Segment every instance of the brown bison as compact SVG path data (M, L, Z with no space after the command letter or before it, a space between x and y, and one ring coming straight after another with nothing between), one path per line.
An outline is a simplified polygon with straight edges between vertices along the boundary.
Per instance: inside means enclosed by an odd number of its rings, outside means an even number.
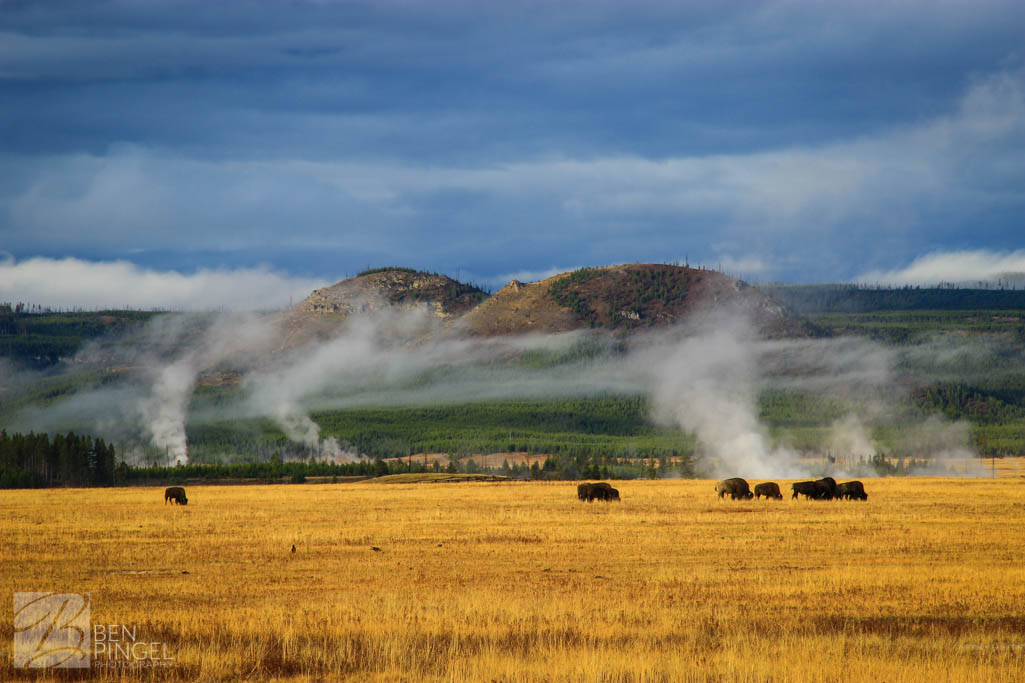
M813 499L817 497L816 482L812 481L802 481L792 483L792 499L796 499L799 495L803 495L809 499Z
M750 490L748 483L743 478L732 478L716 482L715 490L719 498L723 498L728 493L733 500L751 499L754 495Z
M600 482L596 483L583 483L578 486L578 499L590 502L594 500L620 500L618 491L605 482Z
M594 484L584 482L578 485L577 489L578 493L578 499L582 501L589 501L593 500L593 496Z
M836 481L831 477L825 477L815 482L816 490L818 492L817 499L830 500L839 498Z
M172 487L165 488L165 504L168 502L173 500L177 505L188 505L188 500L184 488L177 486Z
M822 500L831 500L839 497L836 482L832 477L826 477L813 481L796 482L792 484L793 498L797 498L799 494L805 496L809 499Z
M862 482L858 481L851 481L837 485L837 497L852 500L860 500L865 501L868 497L864 489Z
M758 483L754 488L754 495L756 499L760 499L761 496L782 500L783 497L777 484L773 482Z

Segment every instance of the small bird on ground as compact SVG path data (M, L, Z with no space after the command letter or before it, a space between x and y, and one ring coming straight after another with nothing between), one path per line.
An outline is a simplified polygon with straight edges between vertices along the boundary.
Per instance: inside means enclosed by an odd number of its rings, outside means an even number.
M376 552L380 552L381 550L381 548L374 546L372 546L371 549Z
M291 547L291 552L294 553L296 552L296 546L293 544Z

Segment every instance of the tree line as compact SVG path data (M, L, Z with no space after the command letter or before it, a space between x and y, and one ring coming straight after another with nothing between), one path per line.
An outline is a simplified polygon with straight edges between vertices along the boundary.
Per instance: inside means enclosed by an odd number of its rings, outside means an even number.
M1001 284L992 289L986 282L975 288L959 287L948 283L934 287L885 287L848 284L835 285L765 285L758 288L801 315L811 315L829 313L860 313L876 311L953 310L1025 310L1025 290L1018 290L1014 284Z
M486 456L451 456L446 465L437 460L430 463L412 456L389 459L378 457L339 462L318 459L286 460L276 450L267 461L219 464L201 463L133 466L118 460L115 447L99 438L71 433L53 435L31 433L10 435L0 430L0 488L91 487L139 484L169 484L200 480L240 479L258 481L303 483L309 477L378 477L393 474L438 472L499 475L522 480L569 480L611 478L616 479L655 478L666 476L693 476L690 456L677 452L666 452L657 457L639 458L615 457L582 449L535 459L532 463L488 463Z
M72 432L50 436L46 434L9 434L4 430L0 430L0 488L26 488L68 486L76 487L95 486L109 486L125 481L126 468L116 463L115 447L101 439L76 434Z

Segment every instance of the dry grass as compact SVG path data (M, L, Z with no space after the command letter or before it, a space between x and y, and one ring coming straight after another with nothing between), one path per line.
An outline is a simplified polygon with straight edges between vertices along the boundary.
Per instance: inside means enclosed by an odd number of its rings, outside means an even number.
M388 475L362 480L367 483L377 484L411 484L434 483L467 483L491 481L508 481L509 477L489 474L472 474L436 472L425 472L423 473L407 473Z
M1021 479L1025 479L1025 457L1004 457L1006 458L988 459L980 459L980 465L984 470L991 467L993 472L999 477L1017 477Z
M176 664L147 674L160 679L597 680L1019 680L1025 665L1025 567L1020 559L1025 517L1025 481L1012 477L997 480L911 479L865 480L869 502L718 501L709 481L619 482L623 503L579 503L573 483L354 484L191 488L189 507L165 506L158 488L0 492L2 594L18 591L91 592L93 622L136 625L140 638L165 642ZM0 653L0 679L13 678L9 645ZM0 642L11 643L13 628L9 618L0 622ZM118 672L94 670L93 675L117 678Z

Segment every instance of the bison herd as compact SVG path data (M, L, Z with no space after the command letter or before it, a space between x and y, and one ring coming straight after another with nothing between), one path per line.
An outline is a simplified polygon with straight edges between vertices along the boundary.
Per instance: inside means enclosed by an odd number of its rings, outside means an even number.
M867 500L868 496L861 481L852 481L839 484L831 477L825 477L819 480L811 481L795 482L792 486L793 494L791 498L795 499L802 495L809 499L822 500L844 499L851 500Z
M803 494L808 499L823 500L842 499L866 501L868 497L861 481L852 481L838 484L831 476L817 480L792 483L792 500ZM715 491L720 499L728 495L734 500L745 500L754 498L783 499L779 486L773 482L765 482L757 484L752 491L747 481L742 478L731 478L716 482ZM595 500L610 501L620 501L619 491L606 482L582 483L577 486L578 500L591 502ZM188 500L184 488L177 486L165 488L165 503L170 502L180 505L188 505Z
M820 480L796 482L791 485L793 499L797 499L800 494L808 499L821 500L843 499L852 500L867 500L868 496L861 481L852 481L838 484L832 477L825 477ZM778 485L773 482L767 482L756 485L753 494L746 480L739 478L732 478L717 482L715 490L720 499L728 494L734 500L765 497L779 500L783 498Z
M868 497L861 481L852 481L838 484L832 477L825 477L819 480L796 482L791 485L793 499L797 499L799 495L804 495L807 499L822 500L844 499L865 501ZM719 498L729 495L732 500L745 500L759 498L782 500L783 496L779 487L775 482L765 482L757 484L752 491L747 481L742 478L730 478L715 483L715 491ZM614 501L620 500L619 491L606 483L580 483L577 488L578 500L590 502L595 500Z
M828 500L841 499L866 501L868 497L861 481L852 481L838 484L832 477L825 477L820 480L796 482L791 485L792 499L796 499L801 495L814 500ZM719 498L729 495L732 500L746 500L759 498L782 500L783 496L779 487L775 482L765 482L757 484L752 491L747 481L742 478L730 478L715 483L715 491ZM578 500L590 502L595 500L620 501L619 491L603 481L598 483L580 483L577 488Z

